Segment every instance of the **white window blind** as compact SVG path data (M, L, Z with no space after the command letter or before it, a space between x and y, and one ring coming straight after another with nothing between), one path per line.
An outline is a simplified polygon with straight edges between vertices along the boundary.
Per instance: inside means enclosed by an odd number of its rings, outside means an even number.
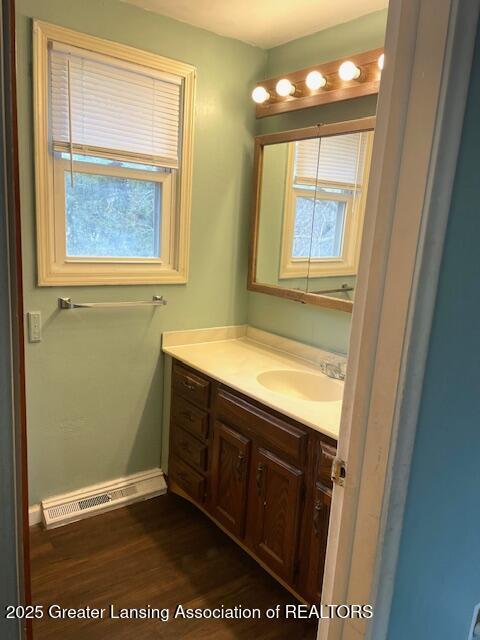
M366 133L362 132L300 141L295 142L295 182L302 183L311 183L316 181L330 183L337 183L351 185L360 185L363 178L367 137Z
M51 135L54 148L64 149L71 146L74 151L93 155L97 154L126 159L132 158L153 164L174 168L178 167L180 118L181 80L174 75L161 73L149 68L120 61L115 58L52 42L49 52L51 114Z

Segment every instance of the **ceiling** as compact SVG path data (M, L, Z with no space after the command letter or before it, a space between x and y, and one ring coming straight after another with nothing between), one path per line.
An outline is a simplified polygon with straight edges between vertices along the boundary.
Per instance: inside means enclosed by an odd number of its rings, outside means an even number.
M289 41L356 18L386 7L389 0L289 0L192 0L122 0L122 1L205 29L221 35L233 38L267 49Z

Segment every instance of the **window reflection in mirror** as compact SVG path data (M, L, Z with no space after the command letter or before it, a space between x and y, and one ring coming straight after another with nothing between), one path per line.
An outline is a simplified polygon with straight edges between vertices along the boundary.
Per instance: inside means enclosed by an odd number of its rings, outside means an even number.
M254 282L272 287L268 292L308 302L315 302L310 295L304 299L295 297L295 292L323 295L349 301L354 300L355 284L359 257L373 139L373 118L367 118L371 128L348 130L349 123L344 123L345 131L319 137L320 126L301 131L302 139L295 139L295 131L284 134L289 140L278 142L278 134L269 145L267 136L262 137L265 142L261 147L258 181L259 186L256 210L254 214L255 248Z

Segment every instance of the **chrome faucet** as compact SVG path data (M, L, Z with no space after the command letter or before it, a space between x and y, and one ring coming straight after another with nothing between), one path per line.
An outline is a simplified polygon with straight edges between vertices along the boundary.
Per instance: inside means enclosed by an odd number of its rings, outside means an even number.
M325 360L320 363L320 368L321 372L328 376L328 377L342 381L345 379L345 374L346 366L344 362L338 361L333 361Z

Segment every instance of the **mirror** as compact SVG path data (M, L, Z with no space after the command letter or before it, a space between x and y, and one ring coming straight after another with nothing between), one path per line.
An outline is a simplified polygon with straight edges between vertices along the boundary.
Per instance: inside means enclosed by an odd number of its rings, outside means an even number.
M254 197L248 289L347 311L352 311L354 299L372 147L375 117L256 137Z

